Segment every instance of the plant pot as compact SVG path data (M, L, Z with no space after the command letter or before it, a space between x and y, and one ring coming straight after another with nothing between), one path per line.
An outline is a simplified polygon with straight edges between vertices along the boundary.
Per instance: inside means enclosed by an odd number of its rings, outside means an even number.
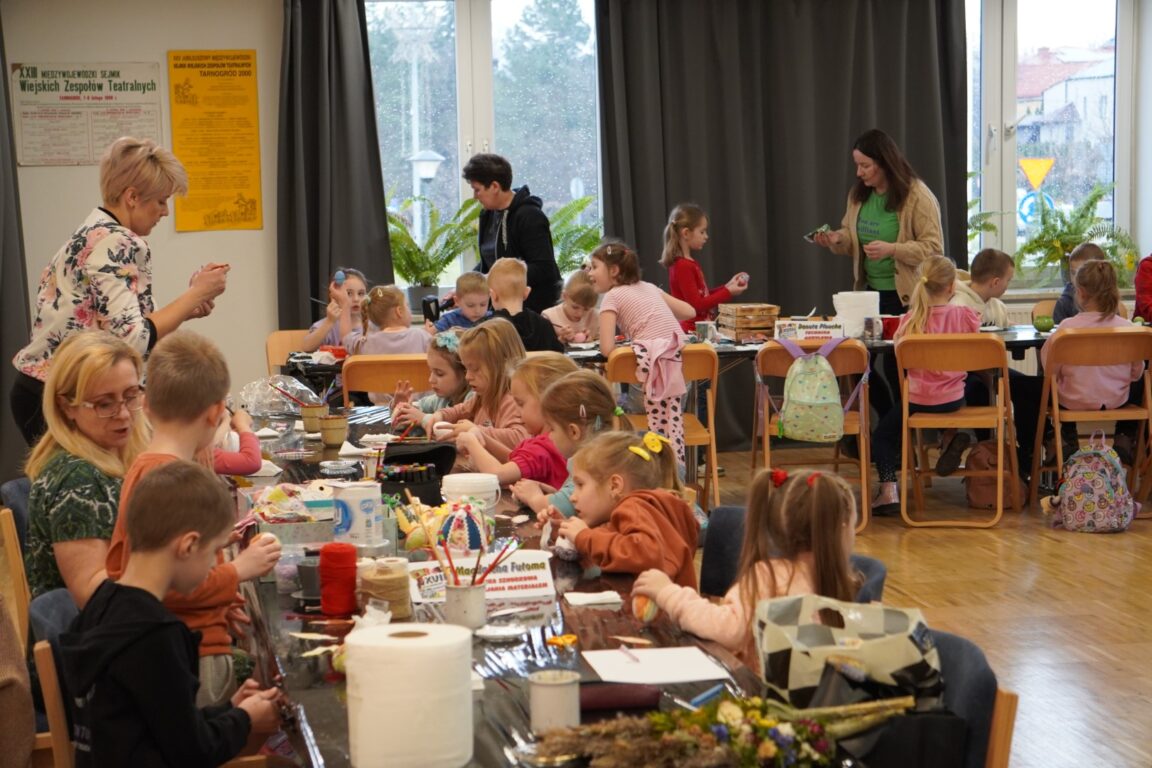
M422 318L422 300L427 296L433 296L438 298L441 294L441 290L439 286L409 286L407 289L408 302L415 318L419 319Z

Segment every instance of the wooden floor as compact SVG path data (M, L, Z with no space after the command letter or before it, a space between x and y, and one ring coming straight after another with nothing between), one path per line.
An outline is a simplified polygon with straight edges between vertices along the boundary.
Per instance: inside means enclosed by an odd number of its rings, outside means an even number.
M882 559L889 571L883 601L895 605L921 607L930 626L970 638L984 650L1003 687L1020 695L1010 765L1020 768L1048 768L1080 766L1152 767L1152 520L1136 520L1128 532L1114 535L1090 535L1047 529L1036 512L1015 513L1007 509L1000 525L992 529L910 529L898 518L873 519L857 539L856 551ZM719 459L727 474L721 481L723 504L742 504L749 479L749 453L723 453ZM959 478L937 479L926 493L929 512L946 509L953 515L966 506Z

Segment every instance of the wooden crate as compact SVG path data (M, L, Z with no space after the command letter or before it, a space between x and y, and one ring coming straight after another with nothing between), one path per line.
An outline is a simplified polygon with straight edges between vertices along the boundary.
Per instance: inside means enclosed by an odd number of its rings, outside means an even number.
M780 309L778 305L759 303L725 303L718 305L719 320L729 316L733 318L744 317L775 317L779 315Z

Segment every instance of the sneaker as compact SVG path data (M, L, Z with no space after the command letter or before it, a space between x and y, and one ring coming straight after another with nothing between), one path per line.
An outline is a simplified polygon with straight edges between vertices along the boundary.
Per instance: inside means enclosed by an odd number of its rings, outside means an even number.
M935 466L935 472L938 476L945 477L954 473L959 467L964 453L971 444L971 437L965 432L958 431L941 454Z

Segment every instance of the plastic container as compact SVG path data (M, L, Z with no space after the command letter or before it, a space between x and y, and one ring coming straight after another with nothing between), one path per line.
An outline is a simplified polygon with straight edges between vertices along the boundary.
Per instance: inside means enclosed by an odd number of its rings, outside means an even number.
M501 491L498 478L495 474L485 473L459 473L446 475L442 480L441 491L446 502L455 501L467 496L484 502L487 515L493 513L501 495Z

